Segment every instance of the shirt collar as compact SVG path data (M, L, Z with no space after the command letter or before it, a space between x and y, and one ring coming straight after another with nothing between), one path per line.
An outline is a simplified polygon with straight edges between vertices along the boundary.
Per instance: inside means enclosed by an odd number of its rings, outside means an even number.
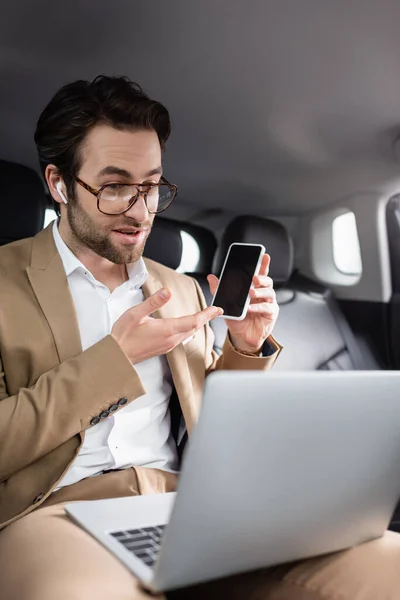
M56 219L53 226L53 235L55 244L62 261L67 278L74 272L79 269L81 269L86 272L90 272L83 264L73 253L61 237L58 226L58 222ZM143 258L140 258L137 262L126 265L129 279L129 287L137 289L141 288L145 282L148 276L148 272Z
M129 277L130 287L137 289L141 288L147 279L148 275L148 271L146 267L145 263L142 257L138 261L126 265L128 277Z
M58 226L58 222L59 221L55 220L53 226L53 235L56 246L61 258L67 277L71 275L73 272L79 268L83 268L86 272L87 270L81 262L73 253L66 244L62 238L59 232Z

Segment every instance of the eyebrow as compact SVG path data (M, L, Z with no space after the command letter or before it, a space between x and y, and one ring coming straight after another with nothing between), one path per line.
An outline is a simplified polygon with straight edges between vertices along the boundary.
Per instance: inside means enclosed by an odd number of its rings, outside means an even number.
M124 169L114 166L106 166L99 172L99 176L114 175L125 177L127 179L133 179L132 173ZM145 177L146 178L156 175L162 175L163 171L162 167L160 166L154 169L153 169L146 174Z

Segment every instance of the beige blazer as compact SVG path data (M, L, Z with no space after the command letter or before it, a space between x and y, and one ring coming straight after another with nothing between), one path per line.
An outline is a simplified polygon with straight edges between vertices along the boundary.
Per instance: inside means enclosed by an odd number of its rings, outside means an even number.
M120 407L144 394L145 389L133 366L112 336L108 335L86 351L82 350L76 314L63 266L53 240L51 225L33 238L19 241L0 248L0 528L26 514L46 501L77 455L93 419L113 405ZM276 354L267 358L254 358L238 354L227 339L221 358L213 352L213 333L208 326L197 332L193 340L174 349L167 357L182 412L189 435L198 416L205 376L213 369L270 369L282 348L272 337L270 341L276 348ZM146 260L149 276L143 290L146 297L165 285L172 290L172 300L154 316L161 318L172 317L193 313L205 307L205 301L199 286L194 279L177 273L150 260Z

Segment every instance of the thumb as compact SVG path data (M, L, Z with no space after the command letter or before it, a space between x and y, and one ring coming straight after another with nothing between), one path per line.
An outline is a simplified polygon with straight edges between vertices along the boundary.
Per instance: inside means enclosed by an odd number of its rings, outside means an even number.
M155 293L150 296L145 300L141 303L135 306L130 309L131 315L133 317L139 321L149 316L167 304L171 297L171 291L167 288L162 288Z
M209 284L210 293L213 295L214 295L218 287L219 279L214 275L211 274L207 276L207 280Z

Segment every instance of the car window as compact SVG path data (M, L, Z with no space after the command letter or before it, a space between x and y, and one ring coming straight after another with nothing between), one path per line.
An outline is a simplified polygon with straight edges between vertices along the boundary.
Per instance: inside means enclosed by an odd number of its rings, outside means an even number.
M194 237L188 233L182 230L181 232L182 244L182 257L181 262L177 270L179 272L185 273L195 272L197 268L200 258L200 249L198 243Z
M334 262L337 269L342 273L346 275L359 276L362 272L362 267L361 254L355 214L349 211L335 218L332 223L333 252Z

